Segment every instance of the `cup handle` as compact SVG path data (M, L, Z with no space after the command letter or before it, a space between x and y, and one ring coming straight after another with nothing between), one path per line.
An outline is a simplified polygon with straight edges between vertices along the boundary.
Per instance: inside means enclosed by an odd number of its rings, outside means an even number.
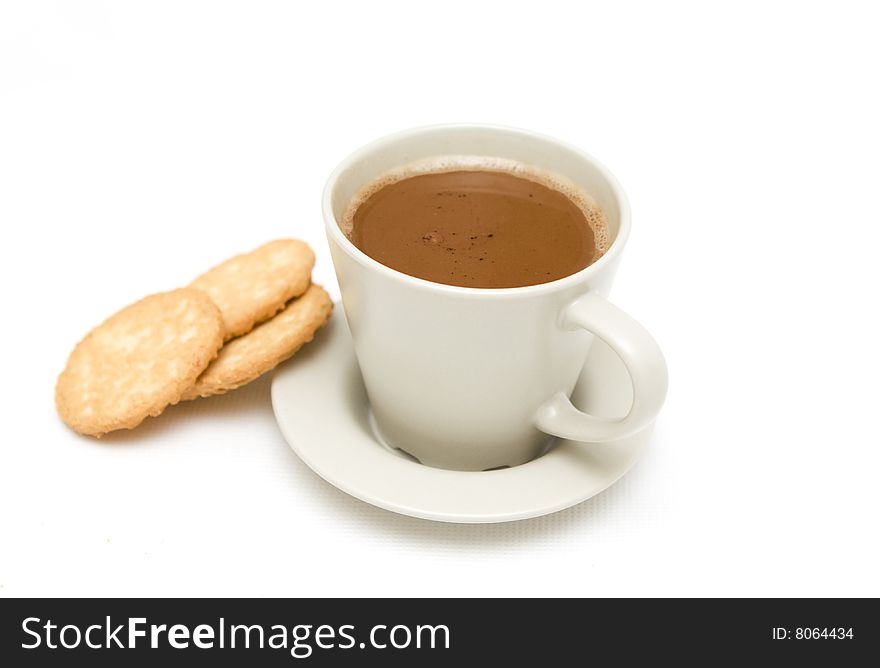
M630 376L633 388L633 402L628 414L624 418L610 419L584 413L575 407L565 393L559 391L541 405L535 415L534 423L537 428L550 435L581 442L597 442L612 441L628 437L647 426L656 416L663 404L667 393L668 377L665 360L655 340L642 326L624 312L595 293L588 293L569 305L561 314L560 325L567 330L583 328L603 340L621 358Z

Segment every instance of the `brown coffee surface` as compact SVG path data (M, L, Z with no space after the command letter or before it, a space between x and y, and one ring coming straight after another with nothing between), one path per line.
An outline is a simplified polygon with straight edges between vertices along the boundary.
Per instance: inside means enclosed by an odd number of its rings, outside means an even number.
M413 175L388 184L374 192L357 207L351 219L350 240L363 252L386 266L422 279L457 286L487 288L519 287L549 282L572 274L588 266L598 257L595 235L582 208L566 195L544 184L504 171L460 170Z

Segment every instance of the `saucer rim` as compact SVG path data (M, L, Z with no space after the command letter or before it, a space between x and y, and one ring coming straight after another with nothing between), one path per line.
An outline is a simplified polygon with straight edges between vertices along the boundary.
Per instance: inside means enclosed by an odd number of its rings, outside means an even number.
M645 441L613 479L609 479L605 485L598 489L592 488L581 497L569 497L559 503L532 508L528 510L490 514L482 513L463 514L446 511L430 511L415 507L392 503L377 497L359 492L346 483L334 480L323 472L320 467L305 457L294 443L296 439L288 435L279 420L279 427L287 443L303 463L323 480L337 489L363 502L390 512L419 519L454 524L498 524L533 519L550 515L578 505L605 492L627 474L641 458L650 434L647 435ZM544 459L553 455L555 449L537 459L509 469L473 472L438 469L411 462L404 462L410 466L426 468L439 473L465 476L502 474L508 471L534 465ZM653 428L653 422L643 430L649 433ZM273 411L276 410L274 391L272 395ZM389 458L399 459L392 453L385 451Z
M568 494L551 502L499 512L466 512L406 504L369 493L350 483L350 476L340 476L323 462L315 458L309 448L301 443L290 419L299 404L282 398L284 380L295 368L287 363L276 368L272 378L270 391L273 413L283 438L304 464L325 481L345 493L366 503L401 515L445 523L484 524L511 522L549 515L579 504L602 493L621 479L642 458L654 427L654 421L630 439L637 442L629 445L630 451L624 461L608 473L607 479L585 480L583 494ZM591 444L562 441L552 450L535 460L515 467L497 470L472 472L433 468L399 457L378 442L374 442L392 467L409 467L420 476L465 480L478 476L490 483L496 483L512 476L528 479L542 477L542 469L550 469L573 448L613 447L612 443ZM328 340L328 344L341 343L351 350L350 334L341 305L337 303L332 316L332 330L322 332L331 337L344 337L345 341ZM337 355L328 357L332 364L357 364L352 350L350 359ZM545 474L552 475L554 471L548 470Z

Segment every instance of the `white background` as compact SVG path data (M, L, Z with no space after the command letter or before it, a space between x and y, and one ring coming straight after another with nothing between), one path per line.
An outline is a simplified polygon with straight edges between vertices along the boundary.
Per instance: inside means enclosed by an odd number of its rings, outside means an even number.
M866 3L658 3L456 2L439 3L7 2L0 9L0 202L4 429L0 454L0 595L880 595L878 532L878 316L880 200L877 18ZM229 396L178 406L126 436L99 442L70 433L53 412L53 384L76 340L116 309L148 293L177 287L216 262L275 237L308 239L319 255L314 278L338 296L319 214L320 190L331 168L355 147L391 131L450 120L521 126L563 138L597 156L617 174L632 201L634 231L611 298L653 332L668 356L671 391L646 458L614 488L575 508L537 520L494 526L443 525L394 515L354 500L320 480L287 448L272 418L266 379Z

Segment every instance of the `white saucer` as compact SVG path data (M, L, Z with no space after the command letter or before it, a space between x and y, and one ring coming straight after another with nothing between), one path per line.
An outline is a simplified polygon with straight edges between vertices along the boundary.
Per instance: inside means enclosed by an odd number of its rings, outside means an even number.
M561 440L543 457L518 467L482 472L461 472L425 467L406 454L378 443L369 424L371 417L367 397L353 351L350 335L341 304L337 304L330 322L318 334L315 340L275 371L271 390L273 409L282 434L299 457L320 476L344 492L376 506L405 515L439 521L469 523L503 522L542 516L577 504L608 488L631 468L648 442L653 424L633 437L612 443L590 444ZM624 414L631 404L632 392L627 372L615 354L602 341L595 340L572 400L582 410L612 418Z

